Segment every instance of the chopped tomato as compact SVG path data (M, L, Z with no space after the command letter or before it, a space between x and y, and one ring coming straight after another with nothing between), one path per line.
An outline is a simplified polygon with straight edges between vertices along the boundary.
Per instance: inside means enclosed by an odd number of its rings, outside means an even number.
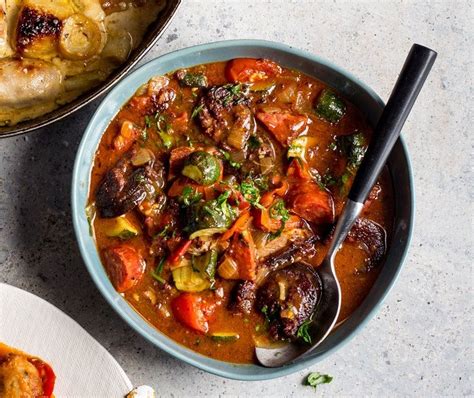
M195 331L202 333L207 333L209 329L208 321L212 315L215 306L207 303L203 300L201 296L191 293L182 293L170 303L174 315L179 322L185 326Z
M29 362L33 364L37 369L42 381L43 393L42 397L48 398L52 396L54 388L55 382L56 377L54 372L48 364L37 358L28 358Z
M281 67L274 62L266 59L242 58L238 58L232 60L227 63L225 72L227 79L233 82L248 83L252 83L264 80L279 75L282 71Z
M290 142L296 137L306 132L309 120L306 116L300 115L296 115L284 110L273 109L271 110L261 111L257 112L256 116L274 136L282 146L288 147Z
M124 121L121 126L119 134L114 138L113 143L114 149L120 152L124 152L128 150L138 138L140 133L139 129L130 121Z
M118 292L124 292L133 287L141 278L145 269L145 263L139 252L132 245L123 243L118 245L109 247L105 249L103 254L105 267L114 286Z
M234 234L229 248L227 254L233 258L238 267L239 279L248 280L255 280L256 276L256 248L251 233L247 229Z
M297 215L311 222L319 224L329 224L334 222L334 202L330 193L322 189L316 184L312 182L307 181L294 184L287 197L288 209Z

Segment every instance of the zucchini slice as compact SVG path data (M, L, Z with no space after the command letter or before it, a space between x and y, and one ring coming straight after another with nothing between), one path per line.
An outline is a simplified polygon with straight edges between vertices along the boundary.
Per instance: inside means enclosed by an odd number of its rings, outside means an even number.
M107 227L106 232L107 237L116 237L125 240L139 235L140 231L133 223L124 216L122 216L111 219Z
M211 339L215 341L224 342L232 342L236 341L240 338L239 334L238 334L234 332L216 332L211 334Z

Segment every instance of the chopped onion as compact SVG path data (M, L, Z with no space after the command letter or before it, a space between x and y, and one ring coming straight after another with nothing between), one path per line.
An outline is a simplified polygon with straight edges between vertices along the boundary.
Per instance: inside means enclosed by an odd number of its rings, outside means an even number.
M259 230L256 230L252 232L252 235L253 239L256 249L259 250L265 246L269 235L270 234Z
M131 161L131 163L135 166L141 166L146 164L152 161L154 161L155 157L152 151L146 148L139 148L136 153L132 156Z
M219 266L218 271L219 276L220 276L225 279L238 279L239 277L238 266L234 260L229 256L225 256L224 259Z
M270 157L265 157L260 160L261 173L265 175L269 173L273 170L274 166L274 159Z

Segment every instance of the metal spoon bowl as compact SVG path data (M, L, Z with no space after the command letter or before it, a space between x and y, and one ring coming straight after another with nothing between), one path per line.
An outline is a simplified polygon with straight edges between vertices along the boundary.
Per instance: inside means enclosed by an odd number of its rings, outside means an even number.
M308 354L321 344L334 328L339 315L341 304L341 292L334 265L336 255L340 247L363 208L365 200L376 181L395 143L421 89L432 67L437 55L435 51L415 43L411 49L385 108L377 125L363 161L356 175L341 216L339 217L329 250L321 265L317 268L322 284L322 296L314 314L311 330L311 345L296 342L270 347L255 347L256 357L260 364L267 367L280 367Z

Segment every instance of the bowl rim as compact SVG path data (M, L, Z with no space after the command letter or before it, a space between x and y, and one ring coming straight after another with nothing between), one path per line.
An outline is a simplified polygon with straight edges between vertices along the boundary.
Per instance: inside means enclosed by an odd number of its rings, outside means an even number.
M165 334L160 332L165 337L163 342L148 334L142 325L135 323L118 304L120 296L110 284L106 287L96 271L85 245L85 237L90 235L81 229L79 217L79 210L84 211L79 200L78 187L81 183L79 175L81 170L85 147L88 137L92 133L94 123L106 105L109 98L116 95L131 82L145 68L153 64L187 56L208 50L219 50L242 46L261 48L265 50L275 50L305 59L313 63L320 64L340 74L346 79L355 83L383 108L385 104L378 95L368 86L356 77L342 68L321 57L285 44L265 40L241 39L239 40L226 40L197 45L177 50L152 59L128 75L115 86L102 101L91 118L78 148L74 165L71 192L71 206L74 230L82 258L91 277L103 296L125 322L143 337L151 343L172 356L204 371L226 378L247 381L267 380L288 375L304 369L320 361L341 348L355 337L376 314L399 277L411 240L413 231L415 200L412 167L405 142L400 135L399 141L406 164L410 204L410 209L406 227L406 242L399 256L398 266L388 283L386 288L370 309L350 332L333 346L315 357L304 358L300 361L278 368L273 368L267 372L254 374L245 374L226 369L221 369L219 364L231 365L236 368L257 365L237 364L216 360L195 352L190 349L183 353L178 350L177 346L184 347ZM93 160L87 162L89 177L92 168ZM103 134L102 131L96 143L96 148ZM197 358L191 358L192 353L197 354ZM206 362L216 362L215 367ZM148 323L143 317L142 323Z
M67 117L89 104L108 91L124 78L154 46L168 27L176 13L180 5L182 0L165 0L165 6L159 13L156 20L148 28L143 39L139 45L130 55L130 57L121 64L102 82L71 101L47 113L31 119L24 120L13 126L0 126L0 139L17 136L36 131L63 119Z

